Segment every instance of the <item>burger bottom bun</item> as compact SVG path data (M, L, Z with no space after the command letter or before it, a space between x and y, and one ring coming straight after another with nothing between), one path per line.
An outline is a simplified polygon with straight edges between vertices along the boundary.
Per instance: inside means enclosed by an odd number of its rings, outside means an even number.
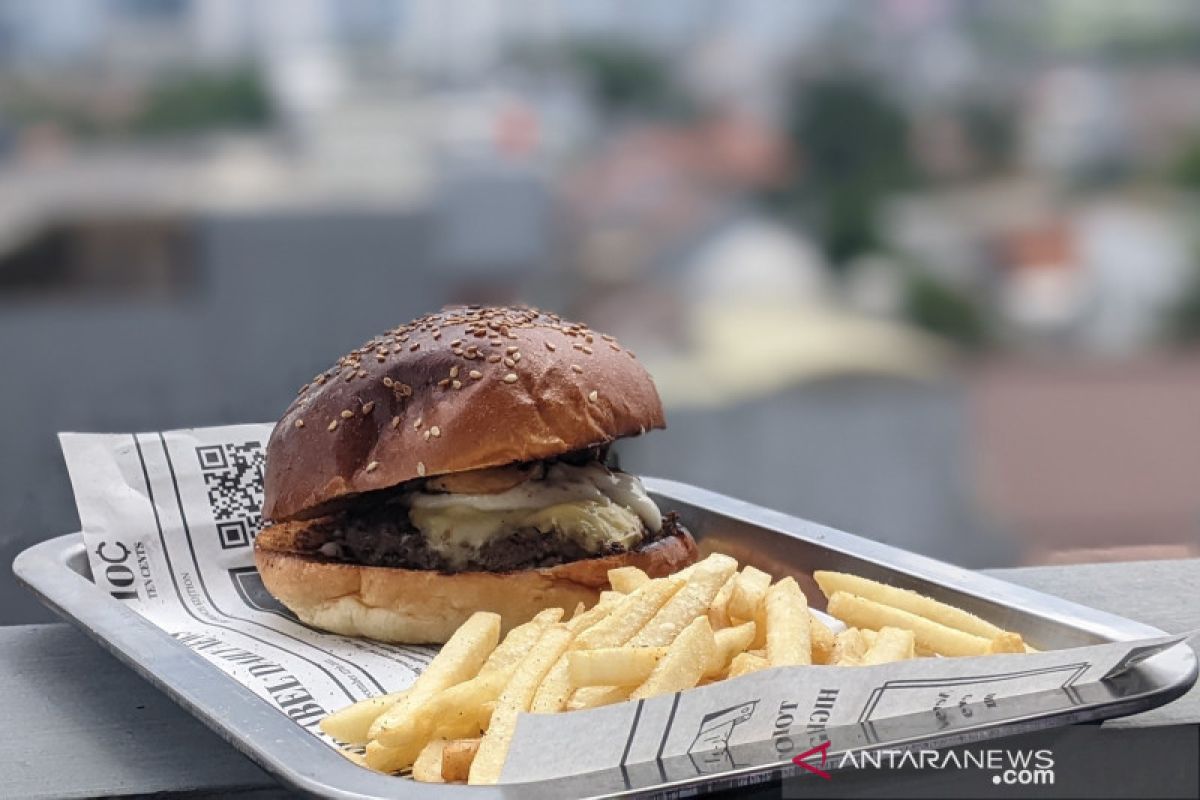
M682 528L634 551L565 563L551 567L504 573L476 572L451 573L360 565L330 561L298 553L256 548L256 564L267 590L307 624L334 633L399 643L444 643L471 614L479 610L500 613L504 633L545 608L560 607L570 614L580 601L589 607L598 601L600 591L608 587L607 570L634 565L654 578L670 574L697 560L696 542Z

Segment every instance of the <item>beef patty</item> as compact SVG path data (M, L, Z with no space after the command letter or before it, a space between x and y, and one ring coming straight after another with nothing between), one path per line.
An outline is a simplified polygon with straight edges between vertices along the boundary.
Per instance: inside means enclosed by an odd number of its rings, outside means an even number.
M601 552L593 553L554 532L543 533L533 528L517 530L505 537L489 541L461 568L453 568L441 554L429 546L423 534L410 523L404 506L398 503L383 503L338 513L312 522L306 529L303 542L297 548L305 554L336 562L445 572L476 571L502 572L547 567L588 558L605 556L623 552L625 548L615 543ZM677 515L672 512L665 516L661 530L657 533L645 530L638 547L668 536L676 535L680 530Z

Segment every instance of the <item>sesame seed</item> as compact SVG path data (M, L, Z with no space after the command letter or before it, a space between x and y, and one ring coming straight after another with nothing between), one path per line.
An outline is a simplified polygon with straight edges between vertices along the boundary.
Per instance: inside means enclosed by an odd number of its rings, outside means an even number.
M366 467L366 472L371 472L378 468L379 464L378 461L371 461Z
M431 434L430 430L426 430L423 434L423 437L425 441L429 440L431 436Z
M593 403L597 402L598 398L598 391L592 390L588 395L588 400Z
M451 341L450 345L452 348L458 346L462 343L460 339L456 339L452 341Z
M472 370L468 373L470 378L477 380L482 377L482 373L477 370Z
M366 374L365 370L360 370L356 373L356 377L364 377L367 375Z
M505 357L503 360L504 365L510 368L515 367L515 361L510 357Z
M405 397L410 397L413 393L412 387L408 385L403 383L397 382L396 386L399 390L401 395Z
M375 401L369 401L363 405L361 410L363 415L369 415L373 410L375 406Z
M440 437L441 432L439 426L435 425L429 429L428 433L432 435L435 439L436 438Z
M456 390L461 388L462 382L456 379L451 382L451 387Z
M506 349L506 353L510 355L518 351L518 347L514 346L510 346Z
M417 351L420 347L420 342L416 342L411 345L410 344L409 350L412 351Z
M329 423L327 430L334 431L338 427L338 423L336 419Z
M343 410L341 413L341 417L344 419L351 419L354 415L351 410Z
M449 374L452 379L458 377L460 368L456 365L451 368Z
M495 354L488 356L487 361L490 363L497 363L501 361L501 356Z
M556 350L556 346L553 343L549 342L545 342L545 347L552 352Z
M514 383L518 380L518 376L514 373L508 373L503 378L504 382L509 383Z
M614 342L616 338L611 335L607 334L601 334L601 338L608 342Z
M443 389L447 388L449 384L449 379L441 379L437 384L438 388Z
M303 419L297 419L294 424L294 427L299 428L303 428L305 424Z
M609 343L609 347L615 352L620 352L621 348L615 344L611 343Z
M426 468L423 462L417 462L417 472L419 476L424 476L426 473Z
M392 418L391 426L394 430L400 425L401 419L398 415Z
M388 388L392 388L395 383L391 377L385 376L382 380L384 386Z
M512 360L513 358L514 362L519 362L521 359L521 353L518 351L512 355Z
M580 366L573 364L571 366L572 371L577 372L575 373L582 374L583 370Z
M593 353L593 349L587 346L584 346L580 348L582 352L589 355Z
M327 378L325 374L320 374L314 381L319 385L324 384Z
M419 417L413 423L413 429L419 429L423 423L423 418Z

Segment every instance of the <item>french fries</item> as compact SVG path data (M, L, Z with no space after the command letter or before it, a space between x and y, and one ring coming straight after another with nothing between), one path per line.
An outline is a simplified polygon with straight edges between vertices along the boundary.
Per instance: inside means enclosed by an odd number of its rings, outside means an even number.
M481 738L469 738L445 741L441 757L441 777L444 782L454 783L468 781L469 772L480 746Z
M732 660L729 671L729 677L734 678L760 670L767 668L769 664L766 658L749 652L744 652L739 654Z
M683 582L676 579L658 579L646 583L620 601L609 615L581 633L573 645L575 649L590 649L621 646L638 633L683 586Z
M805 597L794 578L787 577L769 588L763 601L766 621L766 646L768 662L772 666L812 665L811 617Z
M771 583L771 576L766 573L751 566L746 566L738 575L728 603L728 612L731 617L743 620L753 620L757 609Z
M412 768L412 778L420 782L444 782L443 773L443 763L445 748L448 742L443 739L435 739L428 742L423 748L417 757Z
M755 637L755 623L747 622L740 625L721 629L714 632L716 647L715 657L705 674L705 678L718 678L727 672L734 657L749 648Z
M567 654L569 665L569 679L575 687L597 686L637 686L646 681L656 666L668 654L668 647L623 647L583 651L573 651Z
M441 691L466 680L479 672L485 660L496 647L499 636L501 619L498 614L477 611L451 637L402 698L380 716L369 728L368 735L377 740L367 744L366 761L372 768L384 771L392 771L408 766L419 752L420 748L409 757L404 753L399 754L378 739L388 730L406 724L410 720L421 715L424 707ZM397 766L397 760L407 761Z
M894 587L861 577L844 573L824 571L816 571L812 575L826 597L831 597L836 592L841 591L917 615L950 628L990 640L998 637L1005 633L1002 629L970 613L924 596L914 591Z
M912 613L841 591L836 591L829 600L828 607L829 613L850 625L878 630L887 626L911 630L915 635L916 645L936 654L946 656L970 656L987 654L990 646L990 640L954 629Z
M707 611L709 619L714 631L728 627L732 624L728 610L728 605L737 577L736 573L729 577L718 591Z
M528 649L536 643L544 629L561 618L562 609L548 609L541 612L530 621L513 629L488 657L474 677L447 688L425 703L420 713L409 714L379 728L374 737L379 747L368 746L368 764L384 764L388 771L403 769L421 752L421 747L436 730L444 738L476 735L487 723L484 703L495 699Z
M812 650L812 659L814 664L826 665L831 663L834 645L834 634L829 627L810 611L810 631Z
M664 656L656 665L645 681L630 694L630 699L639 699L656 695L681 691L695 686L711 663L715 660L717 652L716 642L708 618L704 616L698 616L674 639Z
M830 663L836 666L856 666L861 664L862 658L870 647L864 632L858 628L853 627L837 633L834 638L835 642L831 656Z
M499 640L500 620L496 614L475 613L453 636L409 689L365 700L331 714L321 722L321 730L341 742L365 746L365 755L346 754L358 763L385 773L411 769L414 780L434 782L489 784L499 781L520 713L567 713L676 692L770 668L821 665L833 667L870 666L929 656L977 656L1030 651L1020 635L923 595L843 573L817 571L813 576L827 597L827 613L848 627L835 633L810 606L796 579L785 576L777 582L765 572L716 553L671 577L651 578L635 566L610 570L611 591L602 592L594 607L577 606L565 622L563 609L547 609Z
M331 714L321 721L319 727L325 733L335 739L348 744L365 745L369 740L369 731L372 724L380 715L401 700L408 692L400 691L365 699Z
M892 627L884 627L879 630L874 642L866 651L861 658L861 664L865 666L880 664L915 658L914 645L915 638L913 631Z
M636 566L627 566L614 569L608 572L609 583L614 591L625 594L630 593L650 580L649 576Z
M700 614L706 613L709 606L726 580L733 574L737 567L737 562L727 556L713 554L698 564L684 586L668 600L658 612L629 642L633 647L668 645Z
M534 695L541 680L566 649L573 635L571 630L564 626L554 625L546 629L515 671L499 697L487 730L469 770L468 784L494 784L498 780L519 713L529 711Z

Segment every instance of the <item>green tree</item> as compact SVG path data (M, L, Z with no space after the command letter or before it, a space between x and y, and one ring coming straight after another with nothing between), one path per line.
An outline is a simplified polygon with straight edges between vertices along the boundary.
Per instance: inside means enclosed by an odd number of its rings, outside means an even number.
M908 148L908 124L903 114L881 94L875 82L864 76L846 73L824 78L802 87L792 101L785 126L800 160L801 176L784 198L809 217L830 260L837 268L879 247L878 218L881 201L888 194L914 182L915 170Z
M223 73L186 74L165 81L151 90L142 112L132 126L136 133L151 135L177 134L220 128L257 128L268 124L272 116L270 99L256 72L246 67Z

